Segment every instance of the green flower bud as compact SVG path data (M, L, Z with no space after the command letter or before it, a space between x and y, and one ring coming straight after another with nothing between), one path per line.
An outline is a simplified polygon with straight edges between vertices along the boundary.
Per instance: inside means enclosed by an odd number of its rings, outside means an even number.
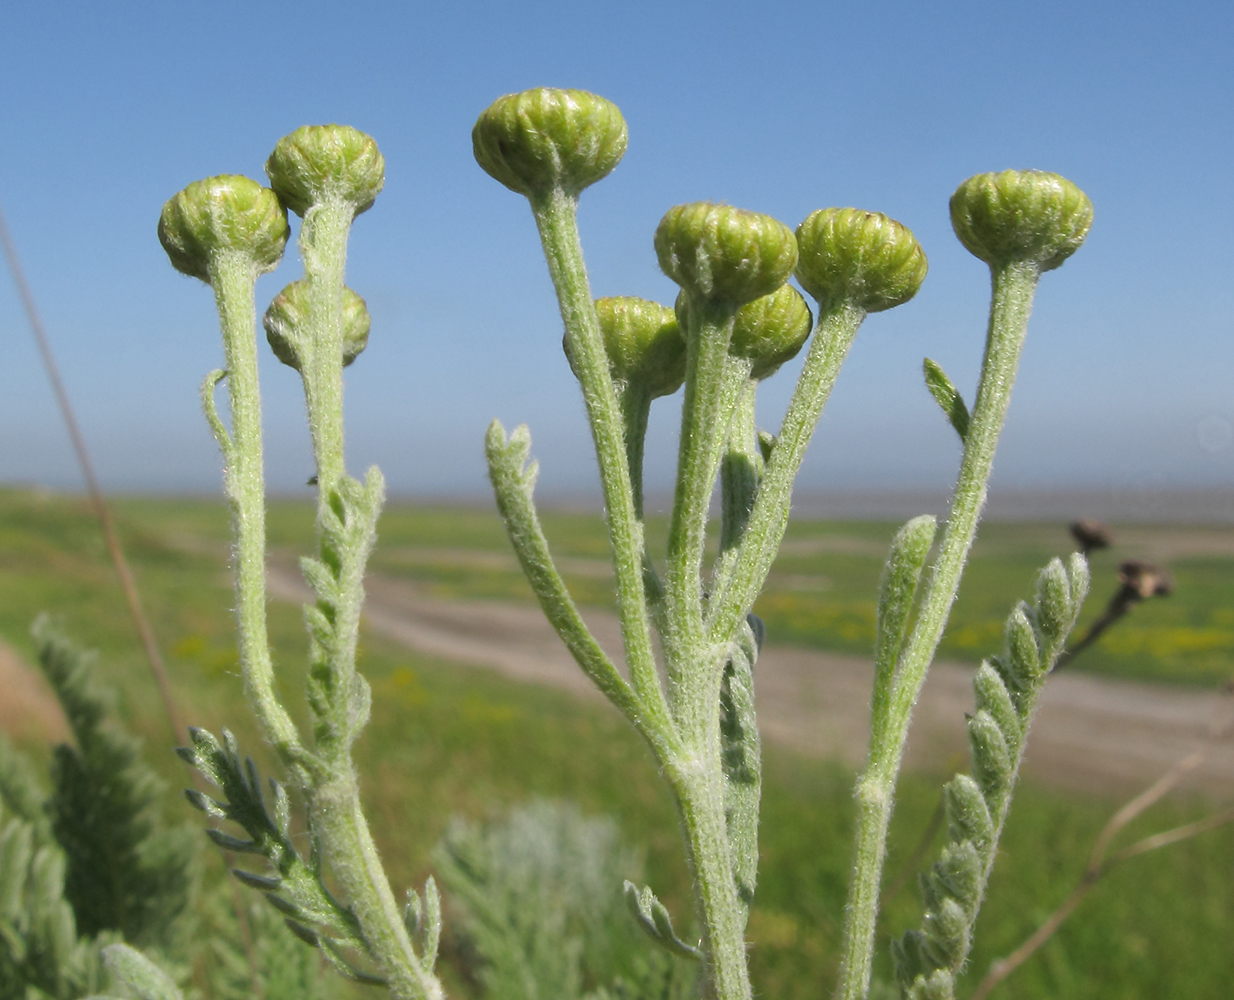
M313 204L334 200L352 205L356 215L367 210L384 186L384 159L372 137L346 125L302 126L279 141L265 164L265 171L274 190L292 212L302 217Z
M302 371L309 306L309 291L307 281L297 281L288 285L273 301L263 317L263 323L271 349L280 361L298 371ZM349 366L367 345L371 322L364 299L349 288L345 288L343 300L343 366Z
M791 286L783 285L777 291L748 303L737 310L730 347L730 354L750 358L753 363L750 377L757 380L767 378L798 353L808 338L813 324L813 317L803 297Z
M655 247L661 269L688 293L702 300L722 302L738 306L773 292L787 281L797 263L797 245L790 230L772 217L719 204L701 202L675 206L666 213L656 230Z
M343 300L343 367L350 366L367 346L371 325L371 319L365 300L359 295L349 288L345 288Z
M803 288L821 304L828 306L848 302L869 314L895 307L911 299L921 286L928 269L926 256L910 230L886 215L849 208L830 208L812 212L798 227L796 233L801 255L795 273Z
M976 175L959 186L949 202L953 227L962 244L974 255L993 266L1021 263L1035 264L1041 273L1056 268L1082 245L1092 224L1093 208L1087 196L1073 183L1055 173L1007 170L1002 172Z
M286 213L274 192L243 176L221 175L194 182L164 204L158 226L159 238L175 269L210 283L210 270L216 255L229 252L243 254L251 259L258 274L273 270L282 256L288 235Z
M612 376L616 382L642 382L652 398L672 394L682 385L685 373L685 343L673 310L652 301L634 297L608 297L595 300L596 313Z
M587 91L540 88L500 97L479 116L472 133L474 158L486 172L513 191L533 198L558 188L573 196L611 172L625 154L628 136L626 124L616 105Z
M807 340L812 327L813 317L803 297L791 286L783 285L774 292L749 302L737 309L729 349L730 355L747 358L752 362L750 377L761 381L775 373L781 365L796 355ZM690 296L683 290L676 299L675 308L682 325L689 325Z

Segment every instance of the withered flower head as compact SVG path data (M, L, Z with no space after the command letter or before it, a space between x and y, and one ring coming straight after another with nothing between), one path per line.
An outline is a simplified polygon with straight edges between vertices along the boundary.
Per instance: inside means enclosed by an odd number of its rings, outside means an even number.
M1074 522L1069 526L1071 534L1086 556L1091 551L1109 548L1112 543L1112 538L1109 528L1104 524L1091 518L1083 518Z
M1122 563L1119 568L1119 580L1123 587L1141 600L1145 600L1155 596L1167 596L1173 592L1173 581L1169 573L1156 565L1140 560L1129 560Z

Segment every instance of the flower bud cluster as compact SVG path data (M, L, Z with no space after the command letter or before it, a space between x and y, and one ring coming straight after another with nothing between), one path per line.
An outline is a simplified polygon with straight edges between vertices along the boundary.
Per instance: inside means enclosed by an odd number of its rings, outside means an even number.
M289 233L286 214L288 209L303 217L313 205L333 200L349 205L355 215L370 207L384 184L384 160L373 138L345 125L305 126L279 141L265 166L272 188L266 188L242 175L221 175L194 182L165 203L158 224L158 236L173 265L183 273L211 282L210 270L219 254L241 254L250 260L258 274L273 270L282 256Z

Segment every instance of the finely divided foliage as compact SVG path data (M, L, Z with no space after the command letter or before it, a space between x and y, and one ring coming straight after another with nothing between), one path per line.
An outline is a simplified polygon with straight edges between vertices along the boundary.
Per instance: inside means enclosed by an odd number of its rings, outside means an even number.
M178 942L196 878L193 832L186 827L168 828L160 822L156 806L163 784L137 755L137 742L114 718L108 693L94 680L91 658L72 645L49 619L41 618L33 629L39 664L58 698L72 734L73 744L59 744L53 751L50 793L45 792L28 761L5 741L0 741L0 999L46 996L59 1000L76 1000L102 985L101 947L123 938L144 947L167 948Z
M193 846L187 828L163 829L158 821L158 804L165 786L138 757L139 743L109 719L110 694L93 681L88 658L72 645L44 618L34 625L40 665L58 697L75 741L55 747L51 772L53 791L45 806L55 838L66 854L65 894L74 911L79 932L88 936L112 929L137 946L170 945L179 918L187 906L193 880Z
M568 815L528 814L502 832L455 829L439 856L440 868L464 909L463 925L507 995L678 996L680 962L692 967L707 998L750 998L745 925L757 885L761 753L755 710L757 662L765 630L751 611L786 529L794 477L846 356L866 316L910 301L926 276L926 257L909 229L879 213L832 207L814 212L795 230L768 216L706 201L669 208L653 237L659 266L682 288L674 309L635 299L592 300L575 218L579 195L618 166L627 145L626 123L614 104L587 92L539 89L501 98L480 116L472 132L475 159L494 179L528 198L562 314L566 357L580 384L597 454L623 637L624 666L614 662L590 633L554 563L532 499L536 474L527 428L490 427L485 444L496 501L518 559L546 615L587 675L646 739L678 804L695 909L674 919L649 886L625 882L626 921L668 952L609 983L583 983L594 932L557 948L542 894L554 880L618 880L597 846L611 834ZM383 499L381 473L349 477L343 451L342 369L364 349L370 324L362 299L343 284L350 224L382 190L384 162L371 137L342 126L312 126L281 140L267 164L271 190L239 177L216 177L190 186L166 204L158 231L175 267L212 285L220 315L226 367L207 376L202 399L225 460L225 485L234 516L238 626L246 697L286 774L267 786L231 736L195 731L184 755L220 792L188 794L194 806L244 833L210 830L219 846L266 862L235 872L345 975L386 986L397 1000L427 1000L445 995L434 968L443 912L433 880L398 905L365 822L351 748L369 718L369 688L354 666L365 569ZM867 997L887 828L911 713L950 612L980 515L1039 275L1061 264L1086 235L1092 210L1082 192L1056 175L1012 171L968 180L952 198L952 214L963 243L992 266L994 294L982 375L971 410L938 365L926 362L927 386L962 439L964 453L952 506L936 548L934 517L910 520L893 543L880 593L870 756L857 785L858 824L837 997ZM1087 584L1079 559L1044 569L1036 601L1012 611L1004 653L977 672L978 709L969 724L975 771L947 786L951 840L925 882L925 930L908 934L896 950L906 997L945 997L965 957L1038 693L1065 642ZM318 547L301 565L316 598L303 611L310 641L307 733L277 697L265 621L265 515L254 299L255 276L275 266L287 236L286 210L299 215L305 278L284 290L264 317L269 344L302 379L316 463ZM644 544L642 459L650 402L684 385L677 480L663 561ZM759 430L754 413L758 384L804 347L804 365L777 431ZM107 963L141 997L171 1000L175 989L135 951L110 950ZM304 801L308 856L294 844L287 783ZM709 506L718 481L722 498L719 554L706 558ZM575 900L583 922L603 910L599 885ZM226 383L231 429L216 413L215 390ZM557 844L560 857L543 857L529 847L537 838ZM795 275L817 310L786 282ZM606 915L601 934L621 935Z
M973 929L994 861L1039 694L1075 623L1088 588L1088 570L1082 555L1074 554L1066 570L1056 558L1039 575L1035 605L1020 604L1006 620L1004 652L980 665L973 683L977 707L967 723L973 762L973 775L959 775L945 787L948 838L939 860L920 880L926 908L922 930L909 931L894 946L898 978L910 1000L952 1000L956 977L968 957Z
M452 933L460 950L469 955L488 996L514 1000L553 1000L567 997L582 1000L683 1000L692 994L697 965L649 947L622 900L623 887L639 876L639 857L620 843L615 823L608 818L585 818L570 806L540 802L515 810L506 820L481 826L454 821L435 851L435 862L458 919Z

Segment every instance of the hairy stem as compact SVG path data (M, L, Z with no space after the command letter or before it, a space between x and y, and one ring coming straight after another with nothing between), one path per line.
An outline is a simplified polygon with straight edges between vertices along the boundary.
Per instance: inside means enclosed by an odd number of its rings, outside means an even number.
M641 523L644 516L643 470L645 439L648 423L651 398L646 386L640 381L627 381L619 389L619 404L623 420L626 454L635 516Z
M843 1000L859 1000L867 996L888 824L911 715L953 604L985 499L994 456L1010 399L1039 273L1033 265L1011 265L992 270L992 301L985 356L951 511L937 558L929 574L916 621L901 654L884 719L872 720L871 746L867 766L858 783L859 809L855 853L855 872L848 903L840 981L834 996Z
M675 495L671 516L665 581L666 655L673 712L680 719L682 694L680 689L691 682L684 672L697 670L697 657L691 654L707 646L702 631L702 565L710 500L719 456L719 444L727 432L721 413L724 380L735 311L730 304L692 301L688 314L686 375Z
M317 472L319 504L325 504L345 473L343 422L343 300L348 233L353 219L353 208L348 202L327 202L313 205L304 216L299 239L308 287L308 326L302 372Z
M231 426L230 437L219 437L225 456L224 485L231 510L236 543L235 566L239 644L246 699L255 712L266 738L272 743L287 766L300 764L303 750L298 730L277 697L266 625L265 560L265 507L260 393L258 378L254 297L256 270L246 254L220 253L212 260L210 272L223 335Z
M679 763L670 773L670 780L676 793L686 842L698 915L704 931L703 948L706 966L706 995L717 1000L749 1000L751 994L746 957L744 908L738 896L733 871L725 809L724 785L719 754L719 738L718 729L694 757Z
M738 895L726 805L726 785L721 757L720 700L725 666L731 654L731 644L713 645L697 639L691 643L675 647L668 657L668 668L680 681L672 688L674 717L680 734L680 748L663 759L664 769L676 797L691 871L697 914L704 931L703 950L707 973L707 996L716 1000L748 1000L751 994L746 963L745 906Z
M645 385L639 380L625 382L618 390L619 404L623 419L627 458L635 516L640 524L640 532L644 521L644 498L643 475L645 440L649 417L651 397ZM648 553L643 551L643 578L646 604L653 624L659 629L662 623L658 616L663 598L663 586Z
M719 453L715 438L725 434L717 418L733 308L703 307L693 312L702 318L687 350L688 375L679 480L671 530L663 616L672 716L656 669L644 579L645 557L639 483L646 403L619 396L612 382L579 246L574 199L558 190L531 202L565 325L569 353L583 389L603 484L624 641L632 689L645 714L639 726L648 737L676 792L695 883L695 894L706 937L708 979L715 998L745 1000L750 996L742 918L729 852L719 728L719 695L728 642L710 643L702 633L701 567L708 503Z
M417 956L364 815L350 747L367 718L367 694L361 695L357 686L355 660L363 592L363 578L384 490L380 475L374 468L362 491L346 475L343 426L343 311L347 244L354 206L338 199L314 203L305 214L299 241L305 268L308 296L307 325L301 368L317 472L319 542L324 563L334 576L333 586L318 592L318 611L325 603L331 606L332 641L323 653L326 661L313 668L329 695L312 704L318 717L318 748L330 773L315 779L307 790L314 823L328 863L360 925L364 940L398 1000L435 1000L445 995L439 982ZM364 698L363 714L357 718L358 698Z
M746 530L755 499L763 464L755 438L755 412L754 407L757 383L746 378L738 397L731 419L725 452L721 466L721 533L719 545L721 560L738 546Z
M869 990L870 969L891 810L894 780L889 781L885 768L868 767L858 782L856 790L856 837L853 874L850 881L841 958L840 982L834 996L854 1000L864 1000Z
M865 313L846 302L820 314L814 337L760 487L741 546L734 560L715 580L707 621L709 635L715 640L732 635L761 589L777 551L787 523L793 484L817 423Z
M445 995L440 983L422 964L416 955L398 903L391 889L360 805L359 790L354 770L349 769L318 785L310 792L311 814L326 853L326 859L360 925L367 946L387 980L392 995L398 1000L441 1000Z
M624 421L614 388L590 290L577 229L576 199L559 189L532 200L532 207L582 390L597 455L612 550L624 649L634 692L656 726L667 731L671 725L655 662L643 579L644 545L642 525L636 510L626 450Z

